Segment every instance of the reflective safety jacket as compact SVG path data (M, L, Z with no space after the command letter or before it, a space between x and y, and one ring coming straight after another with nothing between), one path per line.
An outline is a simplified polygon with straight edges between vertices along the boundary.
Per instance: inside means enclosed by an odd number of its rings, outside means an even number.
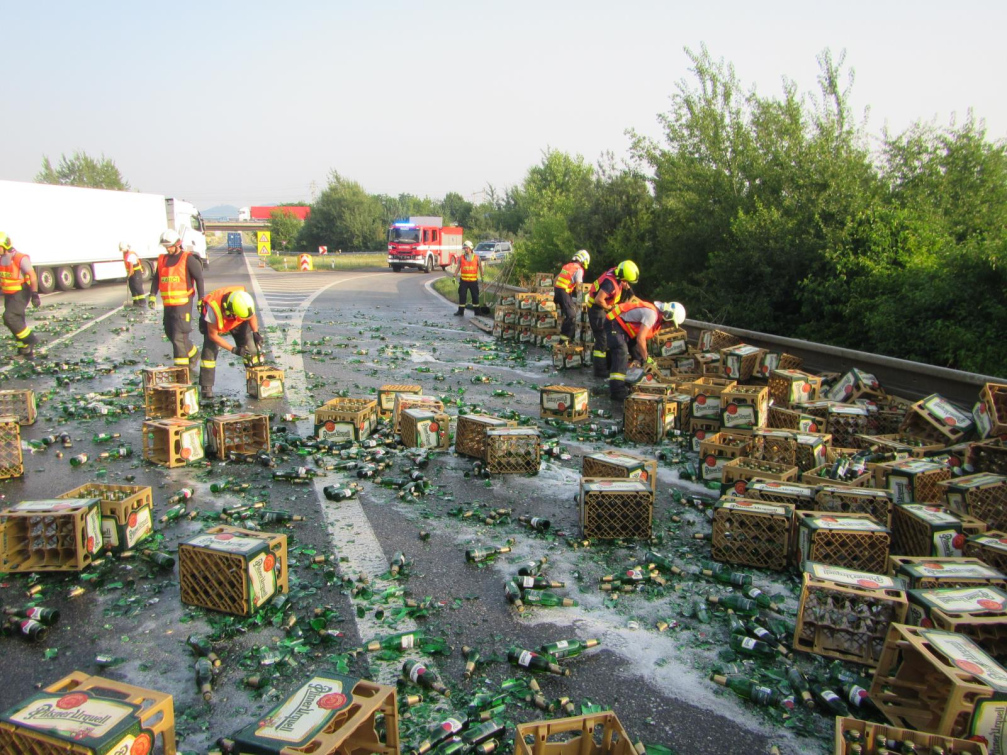
M479 265L479 259L473 255L469 260L463 255L459 260L459 274L462 281L475 281L478 279Z
M595 297L600 290L602 285L606 280L610 281L614 284L615 290L611 303L616 305L620 300L622 292L620 283L615 275L615 267L607 271L590 286L585 300L589 306L594 306L595 302Z
M178 261L170 266L167 261L168 255L163 254L158 257L159 290L164 306L181 306L189 303L195 292L194 283L188 281L187 263L191 253L182 251L179 255Z
M19 293L29 282L29 278L21 270L21 264L26 255L15 250L11 250L10 256L11 260L9 264L5 265L0 265L0 292L6 295Z
M583 273L584 269L579 262L571 261L564 265L554 281L554 286L568 293L572 293L576 285L575 278L578 271Z
M660 312L652 303L644 301L635 301L617 305L605 314L607 318L619 324L631 339L635 339L638 335L641 323L633 321L626 321L625 315L635 310L644 309L652 310L657 315L655 323L649 329L646 335L647 340L652 338L660 329L663 322L663 318Z
M216 327L219 334L224 335L239 326L251 318L243 318L227 314L224 310L224 300L233 292L247 290L242 286L231 286L218 289L206 295L200 302L199 306L201 317L205 317L208 312L212 313L212 321Z
M134 251L131 250L123 252L123 257L127 275L128 278L135 272L142 269L139 257Z

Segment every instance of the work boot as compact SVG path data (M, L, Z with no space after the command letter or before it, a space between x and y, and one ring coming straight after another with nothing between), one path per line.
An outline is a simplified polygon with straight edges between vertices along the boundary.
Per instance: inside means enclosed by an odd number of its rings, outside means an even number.
M202 386L200 390L201 399L212 400L214 396L212 386Z
M457 311L453 315L456 316L464 317L464 309L463 307L459 307Z
M32 345L28 345L20 350L20 356L27 361L33 360L35 356L34 349Z
M623 402L628 397L629 393L625 381L610 381L609 390L610 399L614 402Z

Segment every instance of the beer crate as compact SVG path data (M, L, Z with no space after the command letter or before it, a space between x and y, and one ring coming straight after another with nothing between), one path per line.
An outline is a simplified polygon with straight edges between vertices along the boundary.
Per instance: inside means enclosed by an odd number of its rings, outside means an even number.
M644 394L659 396L666 399L672 395L677 388L674 384L663 382L658 379L653 379L653 375L647 375L646 377L634 385L632 389L633 393Z
M873 488L862 488L827 485L816 489L813 504L806 508L820 512L844 514L852 513L869 515L890 529L892 525L892 501L890 492Z
M741 381L749 380L756 372L760 358L765 350L744 343L724 348L719 350L720 357L721 373L728 378Z
M234 735L235 752L277 755L300 755L305 752L320 755L348 755L352 753L366 753L376 755L400 755L396 688L365 680L359 680L323 671L308 680L303 686L261 718Z
M559 321L555 312L545 312L537 315L533 324L533 327L540 332L548 330L550 332L559 330Z
M538 474L541 461L541 440L539 430L528 428L507 428L503 429L486 430L486 469L493 474Z
M665 328L656 334L648 347L648 354L656 358L666 358L684 355L688 352L687 335L685 329L675 328Z
M862 434L857 436L855 444L861 448L877 447L878 452L886 452L906 455L907 457L920 458L940 452L946 447L941 444L937 444L921 439L899 433L892 433L888 434L876 435Z
M901 555L953 557L962 556L967 537L987 531L985 524L965 515L958 515L940 506L917 503L895 503L893 511L893 551Z
M498 301L498 306L509 307L517 307L517 298L515 294L505 292L501 291Z
M181 602L232 615L251 616L277 594L288 592L287 535L273 534L225 526L216 526L181 543L177 549Z
M268 416L249 413L235 413L210 417L207 422L207 430L208 450L219 459L226 459L229 453L233 452L244 455L258 453L262 451L268 452L270 448L270 425Z
M514 755L637 755L632 741L612 710L584 715L525 723L516 725Z
M797 452L796 434L792 431L782 430L756 429L752 436L752 446L751 453L746 455L760 460L783 464L790 466L795 465Z
M766 427L772 429L780 429L811 433L819 433L825 428L822 418L793 409L790 409L772 404L768 410Z
M677 430L683 433L688 432L691 427L691 397L686 394L680 393L674 393L666 398L666 411L671 418L670 423L671 430Z
M976 472L989 472L1007 476L1007 444L999 440L988 440L981 443L971 443L968 448L968 462Z
M153 533L152 490L149 486L120 485L91 482L59 495L59 499L83 498L100 500L102 541L105 549L117 552L131 549Z
M970 413L962 411L938 394L932 395L913 404L909 409L899 429L900 432L904 433L947 446L966 440L976 425Z
M697 437L699 444L699 471L701 478L705 481L720 481L722 477L722 471L725 464L732 459L751 455L752 441L750 436L734 433L716 432L708 435L704 433Z
M12 416L0 416L0 479L5 479L22 476L24 471L20 437L20 428L17 418Z
M896 435L900 434L900 428L905 418L906 411L901 409L890 409L880 408L870 416L869 425L871 435Z
M582 477L589 478L629 479L645 481L656 495L657 473L658 464L656 460L648 459L628 453L616 450L610 450L583 455L582 460Z
M801 481L809 484L824 485L835 487L845 487L849 488L868 487L871 481L871 475L869 471L866 471L862 474L850 480L834 479L828 475L835 463L831 461L802 473L800 477Z
M760 354L753 377L762 380L768 380L774 370L799 370L803 365L803 359L784 353L773 352L766 350Z
M546 298L546 299L538 301L535 308L536 313L551 313L555 316L558 311L558 308L551 295Z
M16 755L97 755L125 753L151 753L155 751L156 737L161 736L160 751L164 755L175 755L176 745L173 699L171 695L75 671L6 711L0 717L0 752Z
M551 297L547 294L531 293L522 293L516 294L517 306L518 310L523 311L536 312L539 301L545 301Z
M925 557L890 555L889 560L889 572L905 580L909 589L936 589L941 588L991 586L1003 590L1007 590L1007 575L987 565L978 559L962 557Z
M585 421L589 415L589 392L587 388L558 385L540 387L540 416L561 419L571 422Z
M937 484L944 490L944 499L950 509L957 512L965 513L986 523L990 529L1001 530L1007 528L1007 477L988 473L979 473L946 480Z
M849 403L861 398L866 398L875 401L883 397L884 393L876 377L857 368L853 368L845 374L828 389L825 394L827 398L833 401Z
M730 486L736 495L744 496L746 491L748 482L755 479L774 480L783 482L797 480L798 470L793 466L758 460L746 457L738 457L726 463L723 468L723 472L721 481L724 486Z
M713 379L723 379L720 363L720 357L719 353L713 352L711 353L697 353L694 357L698 365L703 377L707 377Z
M883 751L889 741L913 743L919 753L952 752L956 755L990 755L987 747L982 743L961 738L944 736L874 723L848 717L844 718L836 717L836 727L834 755L854 755L855 751L865 754ZM860 744L860 750L853 748L849 740L855 736Z
M679 388L681 392L689 395L694 398L700 395L719 398L724 392L737 387L737 381L726 378L705 375L690 381L679 380Z
M980 392L979 401L973 408L972 415L975 422L978 436L983 439L990 437L996 437L1001 438L1007 436L1007 385L992 383L987 383ZM1 406L0 413L4 413Z
M976 558L996 569L1007 573L1007 532L993 530L967 538L963 551L964 556Z
M395 393L393 407L393 433L398 434L401 428L401 416L403 411L410 408L420 408L437 413L444 413L444 407L443 403L440 399L430 396L425 396L418 394Z
M868 432L869 412L867 408L861 405L839 404L833 404L827 408L825 431L833 436L833 443L838 446L850 448L858 446L858 436Z
M491 334L494 339L501 339L503 332L503 327L499 322L495 322L491 330Z
M0 572L76 571L86 568L103 548L100 502L98 498L23 501L0 511Z
M153 386L150 390L146 410L147 417L151 419L186 418L199 413L199 394L198 387L192 385L164 383Z
M783 571L789 564L794 508L787 504L777 504L745 499L723 499L715 505L713 520L712 544L712 556L715 561Z
M795 437L796 446L794 463L802 473L815 468L829 461L831 448L832 436L826 433L808 433L796 432Z
M246 368L246 392L248 396L256 399L277 398L284 396L284 388L285 374L283 370L269 366L256 366Z
M721 426L727 430L739 429L752 431L765 425L768 417L769 404L768 399L768 388L764 386L743 386L739 385L725 391L721 395Z
M404 411L401 418L401 434L402 444L408 448L423 448L436 451L445 451L449 449L451 444L450 431L450 416L444 413L437 413L418 408L412 408Z
M713 351L719 352L722 349L742 344L741 339L734 335L717 329L705 329L700 331L697 340L697 350L706 352Z
M890 530L869 515L852 513L837 515L814 512L795 511L797 535L797 562L811 561L881 574L886 571L891 539Z
M550 273L535 273L535 287L538 289L547 289L542 293L547 293L553 289L554 285L554 276Z
M37 419L37 410L35 394L32 389L9 389L0 391L0 416L14 416L20 425L32 425Z
M655 444L661 443L672 428L673 417L669 411L665 397L646 393L633 393L623 403L624 419L624 433L626 440L634 443Z
M814 510L815 497L819 487L795 482L782 482L758 479L754 479L748 483L745 495L748 499L774 503L790 504L797 510Z
M166 419L147 420L143 424L143 455L145 460L158 465L173 468L204 459L205 437L205 429L203 423L179 418Z
M191 382L189 369L187 365L178 366L145 368L139 371L142 382L145 406L149 412L151 405L151 397L152 391L155 386L167 384L178 384L187 385Z
M348 441L362 441L369 437L378 424L378 402L374 399L363 398L337 397L327 401L314 411L314 434L317 439L341 442ZM398 420L399 414L398 405L400 397L413 394L395 394L396 410L395 432L398 432Z
M817 399L822 382L821 378L800 370L788 369L776 369L770 374L768 387L770 398L775 405L785 406Z
M569 369L580 369L584 364L583 358L585 350L583 346L571 343L555 345L552 349L552 361L554 368L558 370Z
M494 323L503 323L508 313L516 312L516 308L512 306L505 306L498 303L494 308Z
M919 459L911 459L903 461L893 462L880 465L885 478L885 488L892 492L894 503L922 502L939 503L944 500L944 488L939 485L952 477L951 469L945 464Z
M691 418L689 424L689 432L695 434L703 433L712 434L720 431L720 423L718 419L713 419L709 420L696 418Z
M498 307L496 311L495 318L496 322L502 323L504 325L516 325L518 320L518 312L517 307L509 306L507 307Z
M536 329L537 339L537 345L551 352L555 347L566 343L565 338L561 335L558 328L552 328L548 329ZM583 357L581 354L580 362L582 363Z
M884 574L858 570L815 562L804 562L802 566L804 573L793 644L795 650L806 652L872 667L877 665L882 652L889 623L903 623L909 609L903 581ZM848 621L849 616L871 616L871 621ZM839 611L834 606L843 606Z
M467 414L458 416L455 439L455 449L458 454L484 460L486 456L486 432L491 429L517 428L517 422L488 415Z
M580 521L584 538L619 539L625 538L648 539L652 536L652 524L654 501L654 493L649 484L641 480L582 478L580 484Z
M969 638L959 634L940 630L891 624L871 686L870 697L890 722L897 726L961 738L981 737L981 741L995 743L993 752L1002 755L1001 723L1007 716L1007 671Z

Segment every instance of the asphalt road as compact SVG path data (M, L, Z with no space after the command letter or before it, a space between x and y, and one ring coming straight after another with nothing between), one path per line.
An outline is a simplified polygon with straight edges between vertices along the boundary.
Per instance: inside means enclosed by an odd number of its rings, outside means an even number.
M33 387L40 399L39 421L23 430L23 440L68 430L75 445L59 460L52 449L26 457L26 476L0 482L4 503L51 498L89 480L121 482L128 476L154 489L155 516L164 514L167 497L184 486L196 489L190 507L206 514L253 499L306 518L284 529L291 538L291 600L282 620L293 614L317 643L308 623L317 607L330 607L329 627L345 635L294 653L278 665L260 663L266 649L284 650L291 637L279 625L234 621L180 604L177 572L160 571L143 560L114 560L78 574L8 575L0 585L3 606L24 605L26 589L38 579L45 605L61 609L62 618L44 642L32 644L15 637L2 639L0 711L76 669L173 694L182 750L205 752L215 739L254 721L272 704L241 683L249 673L271 675L269 696L288 694L316 670L330 670L341 659L351 675L394 681L402 662L342 654L376 636L411 627L409 620L389 628L395 605L353 598L338 578L368 576L375 591L398 584L414 598L433 597L436 609L415 624L449 641L455 652L427 659L455 692L450 702L428 694L435 706L413 711L416 721L462 712L472 693L498 689L500 680L523 675L505 662L482 665L472 681L464 680L460 646L475 646L485 658L500 658L512 644L527 648L566 638L599 638L603 645L568 663L572 676L540 678L546 698L569 697L578 706L587 700L615 711L632 738L684 752L735 755L768 752L772 743L785 752L826 752L821 740L798 740L705 679L717 648L697 625L661 634L652 628L665 609L660 601L629 595L612 607L596 589L598 577L641 557L643 548L571 550L562 537L533 535L516 524L492 526L446 515L453 507L507 508L549 518L555 530L576 533L579 455L601 444L568 444L573 460L547 462L538 477L501 476L490 482L464 476L472 462L452 453L437 456L426 472L437 488L418 503L406 504L385 489L367 482L358 500L330 504L320 493L323 485L350 479L334 471L307 488L274 481L263 467L232 463L167 470L140 461L142 411L112 421L67 419L60 403L129 384L138 366L121 365L112 373L58 387L55 376L20 377L17 365L6 373L5 388ZM255 402L244 395L244 369L226 353L219 356L216 392L249 410L304 415L342 389L352 396L370 395L382 383L421 383L426 394L460 397L493 413L509 409L538 417L537 386L558 382L544 351L530 350L526 362L498 355L491 339L425 286L434 276L377 270L299 275L258 269L254 259L212 252L206 288L243 283L256 294L273 362L287 370L287 398ZM76 327L115 310L124 300L125 285L107 283L87 291L51 294L29 316L47 342L70 336L53 347L43 364L85 358L169 365L170 349L160 332L160 314L121 310L77 334ZM579 599L577 608L533 608L519 615L504 601L503 586L518 559L549 556L548 577L567 583L559 593ZM211 704L200 697L185 639L191 633L213 636L223 662ZM134 458L70 468L69 455L104 450L90 439L95 432L119 432L135 451ZM482 569L464 561L466 547L500 545L514 537L513 553ZM159 526L165 552L214 523L198 519ZM391 555L399 550L415 561L408 578L393 583L382 578ZM671 476L662 472L655 518L660 528L669 521ZM211 494L209 484L229 476L252 484L247 494ZM511 723L540 718L534 707L511 705L502 716ZM94 659L105 653L125 660L101 671ZM586 372L560 376L559 382L593 384ZM276 420L277 424L308 435L311 423ZM329 555L336 566L311 564L316 554ZM414 745L413 721L406 717L402 730ZM69 599L68 590L82 584L85 595ZM300 461L278 458L278 468L289 469ZM476 375L491 377L491 383L472 383ZM501 388L514 397L492 397Z

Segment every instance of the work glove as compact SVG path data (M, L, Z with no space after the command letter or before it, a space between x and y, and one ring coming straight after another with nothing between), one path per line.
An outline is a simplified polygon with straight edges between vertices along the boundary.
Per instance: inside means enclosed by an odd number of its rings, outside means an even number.
M252 337L254 342L257 347L261 348L264 340L263 336L258 332L253 332Z
M247 347L238 347L233 350L235 354L243 359L252 355L252 350Z
M35 308L39 308L41 305L40 295L36 292L32 292L30 299L31 303Z
M155 309L156 303L156 297L151 295L148 299L148 306L151 310Z
M258 354L246 354L243 358L244 365L247 367L253 367L259 365L262 361L262 357Z

